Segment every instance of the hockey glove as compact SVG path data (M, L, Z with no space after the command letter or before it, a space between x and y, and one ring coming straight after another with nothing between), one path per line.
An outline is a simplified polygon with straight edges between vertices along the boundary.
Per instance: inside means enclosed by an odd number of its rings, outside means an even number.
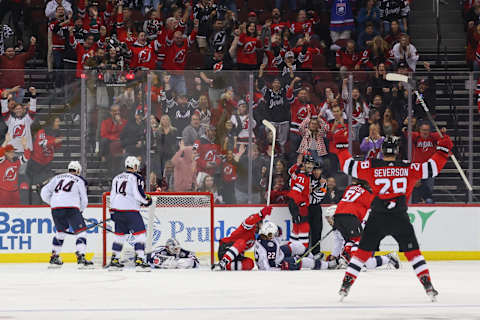
M260 212L260 216L263 218L261 219L265 218L271 214L272 210L272 206L267 206L263 208L262 208Z
M295 224L299 224L301 222L300 219L300 215L297 213L292 213L291 211L292 221Z
M152 204L152 200L153 201L151 196L147 194L146 197L147 202L148 200L147 204L143 204L140 206L148 207Z
M445 157L448 157L450 152L453 147L453 144L449 136L445 134L442 139L438 140L437 143L437 151L440 151L444 153Z

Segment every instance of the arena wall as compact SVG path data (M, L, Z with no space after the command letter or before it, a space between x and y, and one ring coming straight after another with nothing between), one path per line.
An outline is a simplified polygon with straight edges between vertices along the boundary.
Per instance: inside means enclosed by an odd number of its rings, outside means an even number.
M411 206L408 212L425 257L430 260L480 260L480 205L426 205L424 206ZM45 206L34 207L28 206L0 208L0 262L4 263L25 262L47 262L50 254L52 237L55 231L49 208ZM164 241L170 237L175 237L182 243L187 242L191 248L205 248L205 242L209 242L209 232L205 232L202 236L196 235L192 230L209 228L209 217L206 216L202 223L198 223L198 217L190 222L188 218L175 219L175 217L167 218L165 224L170 227L167 232L163 232L159 241ZM228 206L220 205L215 207L215 224L214 231L216 244L218 239L231 233L242 221L246 216L260 209L260 206ZM283 231L282 240L289 240L291 225L288 208L276 205L270 219L279 225ZM102 250L102 228L97 227L88 231L88 248L89 256ZM100 221L102 216L102 208L98 206L90 206L83 215L91 222ZM64 261L74 261L74 240L67 237L62 254ZM394 240L388 237L382 241L381 251L388 251L397 249ZM322 244L322 251L329 251L331 247L331 240L329 236ZM330 226L324 221L324 234L330 230Z

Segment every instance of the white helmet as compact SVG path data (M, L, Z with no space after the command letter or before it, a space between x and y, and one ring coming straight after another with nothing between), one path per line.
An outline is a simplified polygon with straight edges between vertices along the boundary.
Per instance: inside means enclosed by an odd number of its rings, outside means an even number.
M178 241L179 240L173 239L175 238L172 238L168 239L165 246L168 252L175 255L179 254L180 252L181 247Z
M337 205L331 205L333 206L329 206L326 210L326 212L325 216L330 217L332 217L334 215L337 208Z
M79 162L77 161L71 161L68 165L68 167L67 167L69 171L71 170L75 171L76 174L79 175L81 174L82 168Z
M270 233L272 236L272 238L277 236L278 230L278 228L276 224L270 221L267 221L263 223L260 229L259 234L262 234L268 237L269 237Z
M132 156L128 156L125 161L125 168L129 168L134 170L137 171L138 171L140 166L140 162L136 157Z

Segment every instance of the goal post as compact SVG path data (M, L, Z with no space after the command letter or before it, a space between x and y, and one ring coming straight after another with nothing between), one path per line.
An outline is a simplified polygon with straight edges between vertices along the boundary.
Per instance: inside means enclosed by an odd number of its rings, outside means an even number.
M147 192L152 198L152 205L148 207L142 207L141 212L146 228L146 234L145 253L149 253L159 246L163 246L170 237L179 240L181 247L194 253L203 265L213 264L215 260L214 254L215 250L214 243L214 205L213 194L206 192ZM110 192L103 193L102 208L103 229L102 234L102 249L100 262L103 266L107 265L111 255L111 250L114 234L108 230L114 231L114 222L106 220L111 218L110 211ZM122 252L122 259L128 259L134 256L133 244L134 236L128 234Z

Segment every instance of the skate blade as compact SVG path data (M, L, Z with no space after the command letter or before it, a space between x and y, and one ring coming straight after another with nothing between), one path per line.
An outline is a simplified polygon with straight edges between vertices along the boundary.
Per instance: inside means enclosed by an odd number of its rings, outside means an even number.
M94 266L92 265L88 265L90 266L80 266L79 265L78 270L93 270L94 268Z
M135 270L137 272L151 272L151 268L136 267Z
M123 271L123 268L116 267L110 266L108 266L106 267L109 272L118 272Z
M58 269L62 268L62 265L50 265L46 268L49 269Z
M339 302L343 302L344 298L348 295L342 292L339 293L340 297Z

